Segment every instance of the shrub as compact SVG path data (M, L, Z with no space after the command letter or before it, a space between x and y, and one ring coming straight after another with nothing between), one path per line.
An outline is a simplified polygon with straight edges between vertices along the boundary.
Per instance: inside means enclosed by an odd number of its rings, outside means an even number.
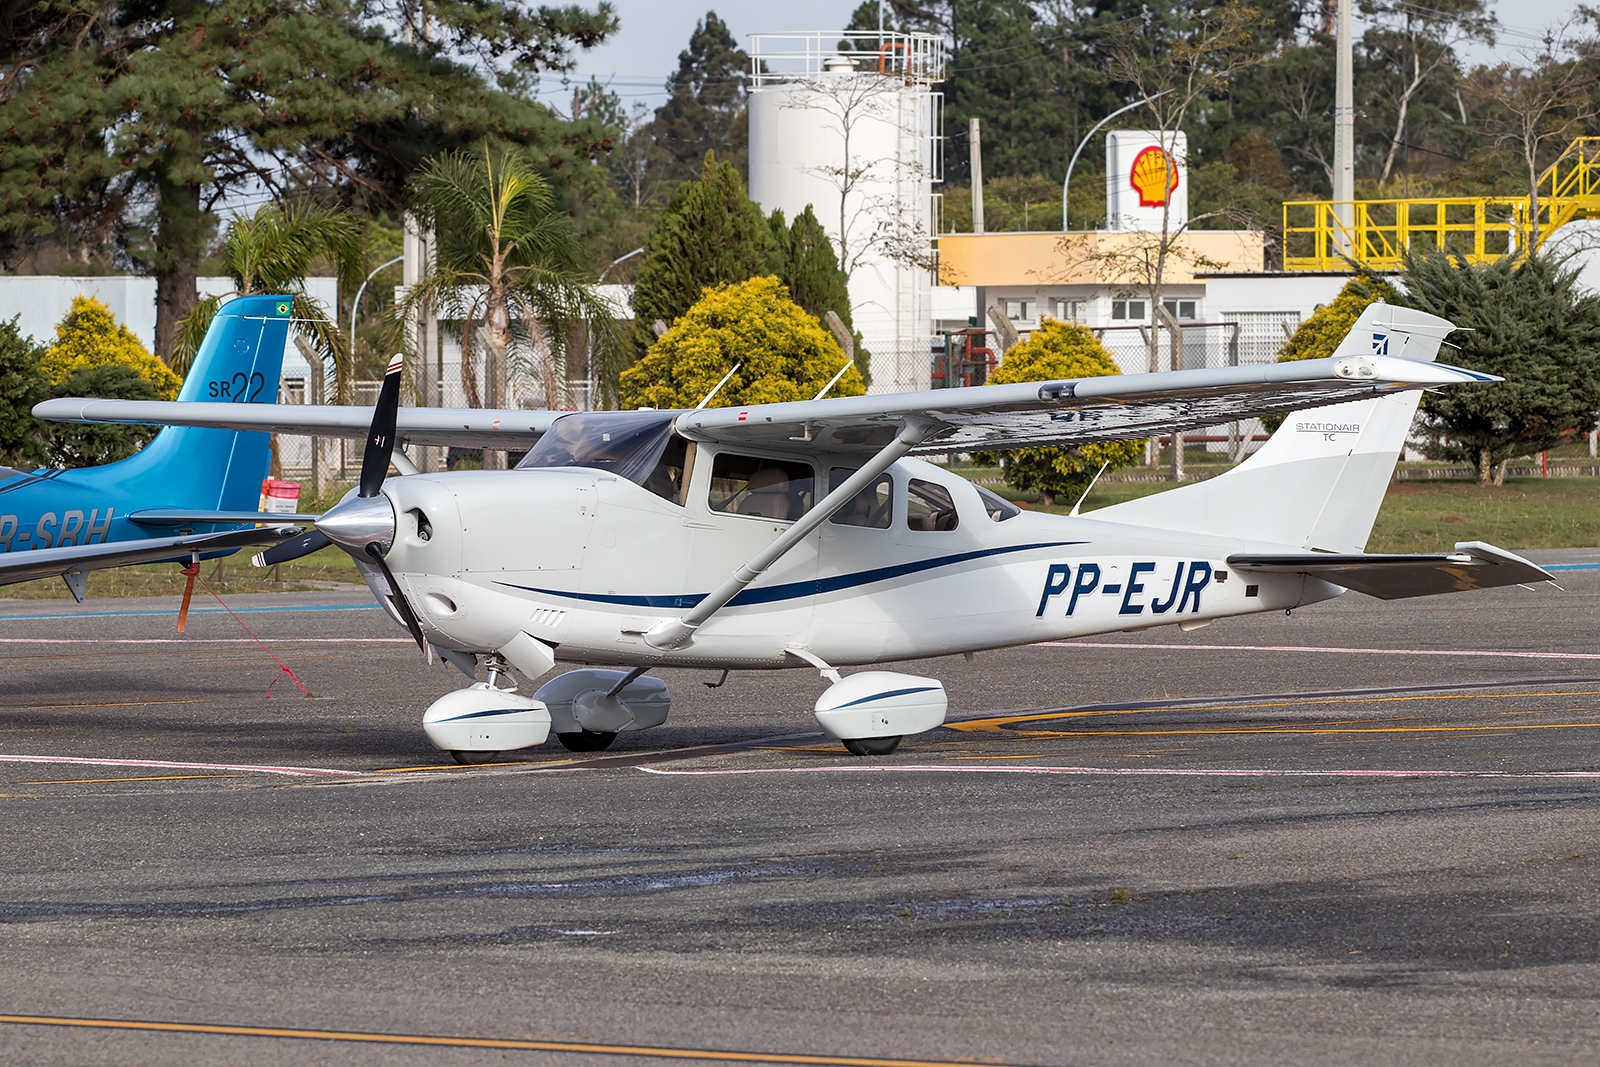
M8 322L0 322L0 463L23 468L37 467L47 461L46 435L42 426L31 414L32 406L50 397L50 382L39 365L44 350L19 332L15 318Z
M810 400L845 364L845 356L829 331L792 301L778 278L769 276L707 289L634 366L621 373L620 388L623 409L645 406L661 409L689 408L698 403L736 363L742 367L712 399L710 407ZM831 396L861 395L866 391L853 364L829 392Z
M57 326L56 339L46 350L40 365L56 389L57 395L63 395L59 388L70 376L83 369L111 365L123 365L153 386L154 399L175 400L182 380L159 359L150 353L133 333L118 323L107 306L94 298L75 297L68 313Z
M1334 300L1313 312L1284 343L1277 356L1279 362L1304 360L1331 357L1367 306L1380 300L1390 303L1399 303L1395 290L1381 279L1358 277L1346 283Z
M1046 504L1053 504L1057 496L1081 494L1104 463L1112 470L1138 463L1144 448L1142 441L1113 441L1073 447L1025 448L1002 453L999 462L1007 484L1021 491L1038 491ZM1056 321L1046 321L1025 341L1012 348L987 382L994 384L1073 379L1120 374L1120 370L1106 350L1087 328Z

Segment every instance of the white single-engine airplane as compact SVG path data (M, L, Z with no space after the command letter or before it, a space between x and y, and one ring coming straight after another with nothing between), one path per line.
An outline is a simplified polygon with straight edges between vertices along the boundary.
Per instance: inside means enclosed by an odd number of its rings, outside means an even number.
M686 411L564 413L398 409L399 363L391 366L372 416L358 491L316 520L316 532L263 553L267 564L335 543L350 552L375 595L414 636L473 677L481 660L488 679L439 699L423 717L431 741L469 764L544 741L551 729L569 750L602 750L620 733L663 723L671 703L664 682L643 674L659 665L727 670L814 666L832 683L813 707L820 728L858 755L877 755L945 721L946 694L939 680L873 669L841 678L838 669L1166 625L1192 630L1220 617L1289 609L1355 590L1388 599L1547 580L1551 575L1516 555L1473 541L1440 555L1366 555L1363 550L1423 389L1498 379L1432 362L1452 323L1414 310L1373 304L1330 358L1315 361ZM1135 438L1276 412L1294 412L1260 451L1224 476L1077 516L1030 513L916 455ZM355 436L368 421L364 409L55 400L34 409L44 419L163 423ZM514 471L415 474L384 480L396 442L532 449ZM510 669L532 681L562 661L596 666L560 674L530 697L500 685Z

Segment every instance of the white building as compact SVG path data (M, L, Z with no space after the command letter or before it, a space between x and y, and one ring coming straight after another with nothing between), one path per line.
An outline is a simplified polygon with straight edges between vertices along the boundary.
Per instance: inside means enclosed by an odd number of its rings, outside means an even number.
M131 275L98 276L0 275L0 322L17 318L19 331L41 345L53 342L57 325L71 309L72 299L81 296L96 299L107 305L118 322L129 329L152 353L155 349L156 279ZM305 291L330 311L336 313L337 279L330 277L306 278ZM310 369L292 341L285 347L284 378L303 381ZM231 278L205 277L196 280L198 296L231 293L234 286Z

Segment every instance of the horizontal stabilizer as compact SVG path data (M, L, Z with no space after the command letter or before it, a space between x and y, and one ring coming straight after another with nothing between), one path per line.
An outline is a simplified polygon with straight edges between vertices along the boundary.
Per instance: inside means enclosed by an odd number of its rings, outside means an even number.
M173 526L203 524L253 523L274 524L311 522L318 518L318 514L302 513L268 513L252 511L202 511L171 509L146 509L127 515L130 521L143 526Z
M298 526L280 526L213 533L17 551L0 554L0 585L63 575L70 571L83 572L132 564L186 559L192 555L227 551L250 545L274 544L300 534Z
M174 425L354 439L364 439L370 430L373 412L370 406L239 404L216 402L183 403L82 398L60 398L39 403L32 411L45 421L150 425ZM398 440L412 444L521 450L531 448L554 420L566 412L511 409L402 408L398 412L396 433Z
M1296 554L1239 554L1228 557L1228 563L1239 573L1300 573L1386 600L1398 599L1553 580L1552 575L1526 559L1482 542L1458 542L1453 553L1388 555L1312 553Z

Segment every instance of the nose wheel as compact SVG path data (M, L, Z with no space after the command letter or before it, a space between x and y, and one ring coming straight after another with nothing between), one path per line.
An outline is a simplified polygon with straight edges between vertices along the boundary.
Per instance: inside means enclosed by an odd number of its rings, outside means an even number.
M888 737L843 739L842 744L851 754L862 757L869 756L882 756L890 754L895 751L903 737L897 735Z
M449 753L458 764L471 766L487 764L493 761L500 755L500 751L478 751L454 750Z

